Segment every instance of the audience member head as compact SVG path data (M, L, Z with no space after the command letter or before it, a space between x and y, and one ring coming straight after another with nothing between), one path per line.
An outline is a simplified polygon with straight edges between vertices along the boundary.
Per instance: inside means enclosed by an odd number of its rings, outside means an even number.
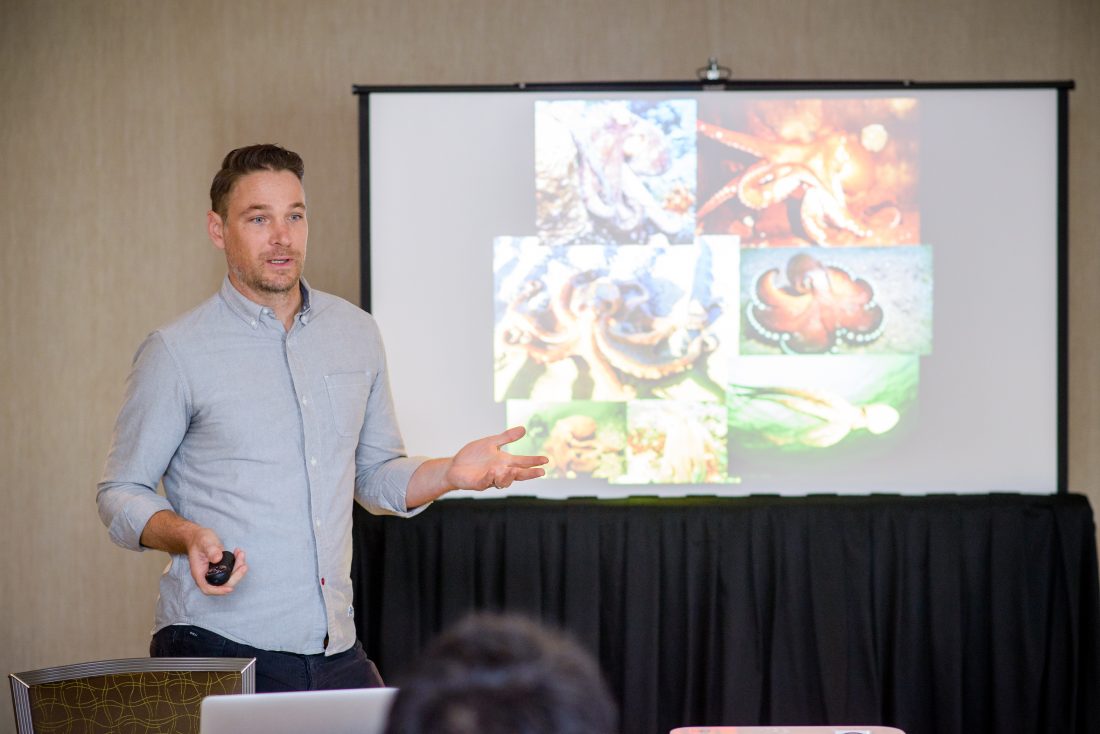
M411 674L401 681L387 728L387 734L613 734L617 725L617 710L595 660L570 637L530 620L512 615L476 614L463 620L436 639L421 656Z
M304 162L298 154L273 144L257 144L232 150L224 158L220 169L213 179L210 192L212 210L225 220L227 212L230 191L237 180L248 174L263 170L277 172L285 170L294 173L300 182L304 175Z

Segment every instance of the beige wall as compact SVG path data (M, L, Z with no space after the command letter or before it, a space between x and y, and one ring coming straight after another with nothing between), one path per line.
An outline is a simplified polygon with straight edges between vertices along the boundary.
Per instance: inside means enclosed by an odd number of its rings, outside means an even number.
M500 0L224 2L0 0L0 263L3 345L0 361L0 485L7 501L0 523L0 673L80 660L145 655L156 579L166 559L158 553L133 554L111 546L94 510L94 488L133 349L149 330L202 299L218 286L224 264L204 236L205 191L222 153L234 146L260 141L277 141L301 152L307 160L312 232L309 276L315 285L355 301L358 292L357 111L353 83L508 83L518 81L685 79L712 54L744 79L1077 80L1071 97L1070 486L1100 501L1100 231L1093 221L1100 184L1100 4L1090 0L573 0L514 2ZM8 695L0 695L0 731L12 726Z

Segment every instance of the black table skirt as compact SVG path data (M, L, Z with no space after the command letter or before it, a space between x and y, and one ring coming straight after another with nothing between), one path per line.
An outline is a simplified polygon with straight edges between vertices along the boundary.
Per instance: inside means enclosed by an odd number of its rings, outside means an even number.
M1093 514L1085 496L1032 496L996 494L982 496L633 499L617 501L443 500L412 520L372 516L356 507L354 566L358 634L389 683L400 683L401 674L434 635L472 609L522 612L569 631L598 658L621 709L624 734L648 734L690 724L880 724L896 726L911 734L973 734L977 732L1100 733L1100 599Z

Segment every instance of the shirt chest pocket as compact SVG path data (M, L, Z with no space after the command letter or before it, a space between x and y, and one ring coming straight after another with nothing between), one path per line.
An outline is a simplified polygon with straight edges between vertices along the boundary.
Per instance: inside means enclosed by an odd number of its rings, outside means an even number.
M363 425L370 388L370 375L364 371L329 374L324 375L335 428L340 436L357 436Z

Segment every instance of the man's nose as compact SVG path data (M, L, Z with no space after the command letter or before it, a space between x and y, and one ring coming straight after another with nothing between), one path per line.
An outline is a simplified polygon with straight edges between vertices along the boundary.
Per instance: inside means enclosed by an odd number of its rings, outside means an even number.
M273 225L271 231L271 238L272 244L288 244L290 241L290 229L289 225L286 221L276 220Z

